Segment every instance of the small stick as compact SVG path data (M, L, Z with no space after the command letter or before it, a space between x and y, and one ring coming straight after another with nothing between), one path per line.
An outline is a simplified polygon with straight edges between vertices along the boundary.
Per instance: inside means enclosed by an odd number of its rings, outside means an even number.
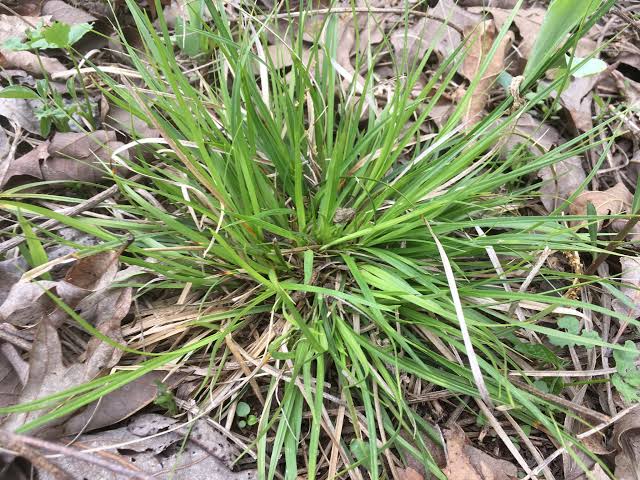
M115 195L118 191L118 185L114 183L114 185L86 200L79 205L62 210L57 212L71 217L75 216L99 204L103 201ZM25 241L25 237L21 235L0 243L0 254L3 254L19 245ZM60 222L54 219L49 219L37 227L41 230L43 230L57 226ZM130 180L135 181L143 177L141 175L137 174L130 178Z
M582 406L556 395L545 393L519 380L511 379L510 382L514 385L542 399L563 407L585 417L604 423L610 421L610 417L603 414Z
M68 447L44 440L0 430L0 444L5 445L15 452L26 458L37 467L44 469L53 474L53 478L75 480L72 476L53 463L47 460L44 456L35 454L29 447L34 447L38 449L50 451L69 456L104 468L115 473L131 478L146 480L156 480L156 478L140 471L136 471L107 461L103 459L98 455L93 455Z

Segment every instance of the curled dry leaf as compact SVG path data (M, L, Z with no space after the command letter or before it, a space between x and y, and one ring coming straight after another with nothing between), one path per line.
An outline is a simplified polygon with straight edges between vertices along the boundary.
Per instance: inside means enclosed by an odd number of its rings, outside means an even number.
M518 478L518 470L516 466L507 461L494 458L469 444L463 431L460 427L456 426L453 428L445 431L445 435L448 462L446 468L442 470L449 480L514 480Z
M23 70L34 75L52 74L65 71L66 67L57 59L43 56L39 56L29 51L12 51L5 49L0 49L0 66L5 69L14 69Z
M633 194L627 189L623 183L619 183L605 191L588 191L580 193L569 207L569 210L572 215L584 215L588 214L587 207L589 203L592 203L598 216L613 215L617 215L627 212L631 206L633 199Z
M510 47L513 37L512 32L508 32L502 39L482 76L479 80L471 97L463 118L464 122L470 125L477 123L481 118L485 106L489 97L489 91L500 72L504 70L505 57ZM493 21L486 20L474 27L465 28L465 36L469 44L469 49L459 72L468 79L473 80L480 72L482 66L488 58L498 32Z
M9 158L6 165L3 165L0 170L4 174L0 176L0 188L4 187L11 179L24 176L42 179L42 174L40 166L42 161L49 157L49 142L47 141L41 144L30 152L16 159Z
M43 292L50 287L69 307L79 310L84 319L92 322L97 330L114 342L121 343L120 323L129 311L132 298L132 288L109 288L117 273L119 256L122 249L101 253L80 260L71 268L64 281L35 284L20 282L14 286L0 309L6 320L14 321L15 313L7 318L6 306L11 301L13 292L33 291L41 296L37 298L45 307L31 309L32 320L38 324L29 359L29 377L17 401L24 403L62 391L89 381L117 363L123 351L95 336L89 341L85 353L74 363L68 366L64 363L61 344L57 329L67 317L66 312L53 306L53 302ZM12 414L1 427L12 431L41 415L41 411ZM99 293L104 308L96 309L92 318L83 314L81 306L83 300ZM64 422L65 416L35 431L40 434L51 433ZM13 296L12 308L20 307L18 297ZM39 288L38 293L32 287ZM23 304L23 311L28 306Z
M615 311L624 315L636 318L640 315L640 257L620 257L621 271L621 282L628 286L621 287L621 291L627 298L629 305L618 299L612 300L612 306Z
M1 45L11 38L16 38L20 40L26 40L26 31L32 29L32 25L43 24L48 26L51 22L51 18L44 16L23 16L17 17L12 15L0 14L0 45Z
M0 182L0 187L4 186L14 177L26 176L46 181L57 180L71 180L89 182L99 182L105 178L105 165L110 165L112 152L124 144L117 141L115 132L100 130L88 134L84 133L56 133L50 142L46 142L37 149L12 161L6 170L5 176ZM128 158L127 151L120 153L119 157Z
M636 408L623 417L615 424L613 434L613 443L617 450L617 454L615 460L615 477L620 480L636 480L640 478L640 410Z
M191 425L185 425L172 431L167 431L178 426L178 420L154 414L143 414L136 417L128 426L79 437L76 444L84 448L98 448L112 445L127 444L121 448L116 448L107 454L112 460L116 454L119 462L133 469L163 478L169 478L165 472L175 472L174 478L196 480L251 480L257 478L256 470L237 472L231 470L233 463L239 454L239 449L224 436L218 432L204 419L199 419ZM105 476L103 469L71 457L61 457L54 460L59 466L76 478L116 479L115 475ZM43 480L54 480L47 472L40 472ZM187 435L189 440L181 447Z

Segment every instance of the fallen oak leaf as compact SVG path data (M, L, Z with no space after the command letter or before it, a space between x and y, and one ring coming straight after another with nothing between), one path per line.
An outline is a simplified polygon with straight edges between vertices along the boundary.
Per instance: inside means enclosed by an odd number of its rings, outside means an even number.
M449 56L459 47L463 40L462 33L464 29L478 24L482 17L463 9L451 0L440 0L434 9L430 9L430 15L439 19L425 17L420 19L411 27L405 30L395 32L390 37L390 41L394 49L394 57L398 59L406 59L408 66L414 65L421 60L431 46L438 57L442 59Z
M578 78L573 78L569 84L560 95L560 100L562 105L567 111L571 119L576 130L584 132L590 130L593 126L593 121L591 109L592 103L592 92L599 79L599 75L594 75Z
M33 29L33 26L39 24L45 26L51 24L51 18L47 16L22 16L18 18L12 15L0 14L0 48L7 41L14 38L20 41L27 39L27 31Z
M50 157L43 162L42 170L43 180L72 180L92 182L100 182L105 176L105 169L103 165L111 164L111 156L112 152L125 144L116 140L115 132L110 132L99 130L88 134L82 133L56 133L49 144L49 151ZM124 151L119 154L120 158L128 159L128 152Z
M521 8L517 13L513 21L519 31L521 39L517 47L518 52L522 58L528 59L531 53L546 13L546 9L537 7L527 8L528 9ZM497 28L501 29L504 24L512 14L511 10L501 8L496 6L497 8L490 7L483 9L490 12L492 16Z
M13 160L9 159L9 164L4 167L4 174L0 179L0 188L2 188L10 182L14 178L23 176L30 177L42 180L41 161L46 160L49 156L48 146L49 142L47 141L42 143L30 152L20 157Z

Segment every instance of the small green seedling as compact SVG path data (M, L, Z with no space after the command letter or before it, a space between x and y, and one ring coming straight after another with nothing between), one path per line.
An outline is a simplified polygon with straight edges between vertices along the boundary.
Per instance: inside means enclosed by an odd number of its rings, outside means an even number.
M624 351L614 350L613 354L616 364L617 373L612 376L611 382L615 387L623 398L628 402L636 402L640 401L640 371L636 365L636 361L640 355L634 342L627 340L625 343L625 348L630 349L635 349L634 353Z
M177 415L178 409L173 395L166 385L161 382L157 381L156 383L158 391L158 395L154 401L154 404L161 407L166 409L168 414L171 416Z
M368 470L372 472L372 461L370 454L370 449L369 442L355 438L350 443L350 450L356 461L358 462ZM372 460L378 462L377 459Z
M23 41L15 37L10 38L3 44L3 48L15 51L30 50L57 49L67 49L76 43L85 35L93 29L92 25L88 23L83 23L71 25L61 22L55 22L51 25L46 27L40 22L35 29L29 29L26 33L27 39Z
M236 416L240 418L237 424L239 428L244 428L248 426L252 426L258 423L258 419L255 415L250 413L251 409L250 405L245 402L239 402L236 407Z
M557 326L562 329L567 333L574 336L578 336L578 335L586 340L601 340L596 331L587 331L579 332L580 328L578 319L572 316L563 316L558 319ZM564 337L562 332L558 332L558 335L548 335L549 342L554 345L560 347L569 347L579 345L584 346L587 348L593 348L594 345L590 342L583 342L577 339Z

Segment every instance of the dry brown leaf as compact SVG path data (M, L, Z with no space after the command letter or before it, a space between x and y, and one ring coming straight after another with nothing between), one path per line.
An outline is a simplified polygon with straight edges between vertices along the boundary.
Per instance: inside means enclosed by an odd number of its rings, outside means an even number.
M6 69L21 69L33 74L54 73L65 69L58 60L44 56L40 56L40 58L33 53L26 51L12 51L4 48L0 48L0 66ZM0 47L9 39L16 38L21 41L25 40L27 30L32 29L32 25L43 24L48 26L51 22L51 17L47 15L38 17L32 16L21 16L19 17L0 14ZM39 122L37 122L34 115L32 115L31 129L27 128L22 122L16 120L24 128L33 133L38 133L39 129ZM0 111L0 115L11 116L4 114Z
M14 121L24 129L31 133L40 135L40 122L34 112L43 104L40 100L32 100L13 98L0 98L0 116L3 116L10 120Z
M467 7L489 7L503 9L512 9L517 4L518 0L459 0L458 3L460 6Z
M447 57L459 47L462 41L462 37L459 31L478 24L481 20L481 16L470 12L460 7L452 0L442 0L430 11L431 15L444 19L446 23L430 18L422 18L405 31L401 29L390 36L390 40L395 52L395 58L402 61L406 58L408 65L413 65L420 61L432 45L436 54L441 58ZM457 28L451 28L451 24Z
M178 427L178 420L153 414L143 414L136 417L128 426L93 434L79 436L76 444L83 447L97 448L126 443L124 447L111 450L109 456L117 455L120 462L145 473L163 478L159 472L180 472L175 478L198 480L252 480L258 477L255 469L236 473L231 470L234 461L240 453L238 448L223 435L217 431L204 419L199 419L194 423L169 432L168 429ZM56 463L75 478L110 479L116 480L114 476L104 477L102 468L67 456L54 459ZM55 480L46 472L41 472L41 480ZM189 438L183 449L181 446L187 434Z
M554 210L565 200L579 188L586 177L580 157L570 157L552 165L541 168L537 174L543 182L540 188L541 200L545 208L550 212ZM565 142L557 130L553 127L542 124L529 114L523 114L519 118L511 135L505 137L502 141L501 151L503 155L507 154L519 144L529 144L529 152L535 156Z
M463 119L465 123L472 125L479 121L489 97L489 91L499 73L504 69L504 61L513 37L513 33L509 32L502 39L486 70L477 84L476 88L471 97ZM463 61L460 72L464 76L470 80L474 79L487 59L497 35L496 26L492 20L485 20L476 26L465 29L465 36L469 44L469 49Z
M72 180L94 182L100 182L105 176L104 164L110 165L112 152L124 144L115 140L115 133L99 130L89 134L79 133L57 133L53 138L49 146L50 157L42 165L43 179L48 180ZM123 152L119 157L128 158L127 153Z
M84 353L76 363L66 366L63 360L61 345L57 329L68 316L63 310L55 308L47 315L47 309L36 309L40 316L29 360L29 373L28 380L17 401L27 402L56 393L89 381L116 364L123 351L97 337L91 338ZM47 285L22 283L22 288L26 289L29 285L38 287L40 291L40 298L45 298L42 294L45 288L55 288L57 295L70 307L75 309L101 333L115 342L123 343L119 325L128 312L131 304L132 288L109 288L117 273L118 258L123 248L116 251L101 253L78 261L70 270L65 280L55 283L49 281ZM41 415L42 411L12 414L1 427L12 431ZM81 307L82 300L88 298L92 291L100 296L105 308L95 310L93 316L84 314ZM39 434L51 433L65 421L66 417L59 419L37 430ZM11 296L1 305L4 309ZM15 314L9 319L13 322Z
M19 69L35 75L53 74L58 72L65 71L66 67L57 59L34 54L28 51L12 51L5 49L0 49L0 67L7 69Z
M528 59L531 53L546 13L546 9L534 7L526 9L520 9L513 20L518 30L522 39L518 45L517 50L524 59ZM499 31L510 16L512 12L504 7L485 9L490 12Z
M615 475L618 480L638 480L640 477L640 410L637 408L623 417L615 424L613 434L613 443L617 450L617 454L615 460Z
M96 17L108 17L112 15L112 12L117 11L124 2L123 0L65 0L71 5L81 9Z
M18 373L12 364L3 352L3 349L7 347L12 347L11 345L4 343L0 345L0 407L4 407L17 404L16 402L22 388L22 384Z
M57 21L73 25L81 23L88 23L97 20L97 18L85 11L79 8L77 8L59 0L47 0L42 6L42 15L49 15L53 21Z
M18 177L25 176L47 181L56 180L72 180L90 182L99 182L105 178L105 165L111 165L111 153L124 144L115 140L116 136L115 132L100 130L88 134L84 133L56 133L51 140L42 144L35 150L12 161L6 169L4 178L0 179L0 188L5 186L9 181ZM128 158L128 152L122 152L119 156L124 159Z
M6 156L10 153L11 147L6 131L2 128L0 128L0 159L4 160ZM1 179L1 173L0 174ZM1 172L1 167L0 171Z
M518 477L518 470L516 466L509 462L504 460L494 458L469 444L463 431L460 427L457 426L444 432L446 442L448 463L443 472L449 480L516 480Z
M569 207L569 210L572 215L587 215L587 203L592 203L598 216L611 215L617 215L627 212L631 205L633 200L633 196L623 183L619 183L605 191L588 191L580 193Z
M105 118L105 124L115 129L121 130L128 134L130 137L149 138L158 138L162 136L159 131L148 124L138 117L133 115L129 112L117 106L110 105Z
M544 167L539 170L537 175L544 182L540 188L541 200L545 208L550 212L554 210L580 187L586 176L582 165L582 161L580 157L570 157L555 163L553 166Z
M49 157L48 148L48 141L41 144L30 152L16 159L9 159L6 165L0 167L0 172L4 172L0 176L0 188L4 187L12 179L23 176L30 177L42 180L41 161Z
M51 303L46 295L46 291L56 287L56 282L42 281L37 283L23 282L19 281L13 284L2 304L0 306L0 320L18 326L22 326L35 325L42 317L46 312L51 310Z
M592 90L598 82L599 76L595 75L579 78L573 78L565 90L561 93L560 97L561 103L565 108L569 114L576 130L583 132L592 128L593 124L591 108L592 104Z
M179 382L186 376L182 374L175 374L163 381L168 372L154 371L146 374L141 377L106 395L99 400L89 405L81 412L73 416L65 423L63 435L74 435L80 432L88 433L93 430L110 426L118 423L134 414L155 400L158 394L158 382L163 382L167 389L171 390L176 387Z
M19 280L23 273L28 267L27 263L20 257L0 261L0 306L5 301L13 285Z

